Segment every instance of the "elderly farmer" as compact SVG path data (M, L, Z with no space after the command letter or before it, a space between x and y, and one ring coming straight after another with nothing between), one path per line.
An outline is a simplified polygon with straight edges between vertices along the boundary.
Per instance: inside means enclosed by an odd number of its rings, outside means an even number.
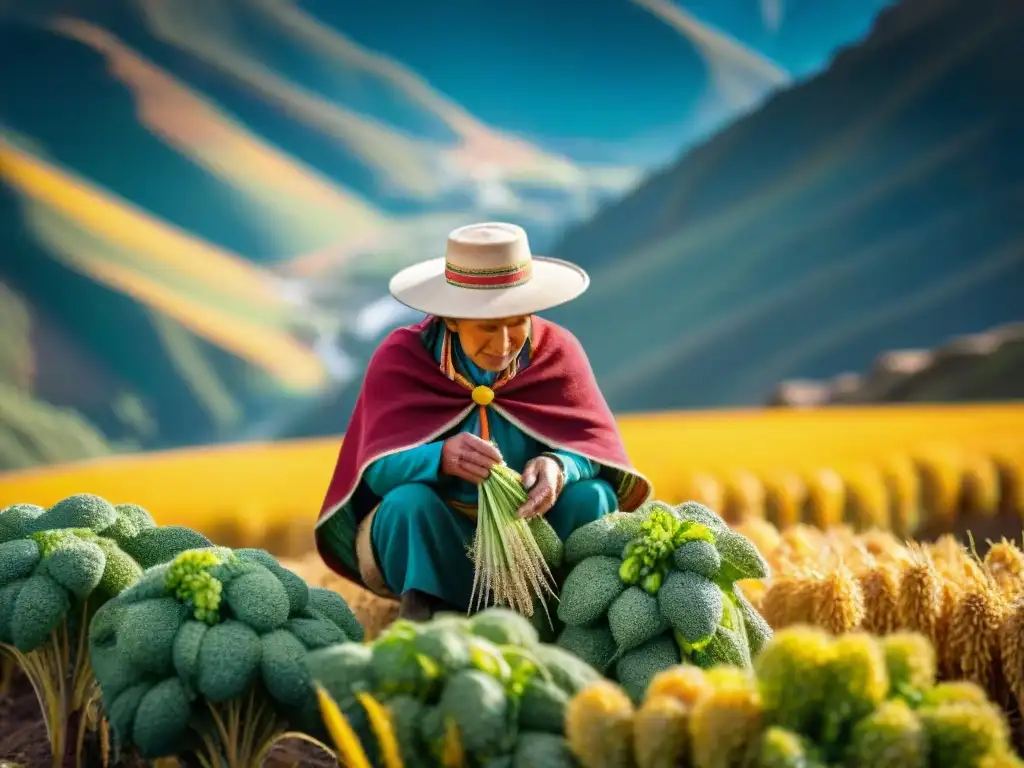
M521 473L529 498L518 513L522 516L545 515L563 541L577 528L617 509L633 511L649 497L650 485L629 463L619 432L579 342L563 329L534 315L583 294L590 280L580 268L559 260L531 256L526 233L514 224L490 223L460 227L449 235L446 256L406 268L392 279L389 290L399 302L428 315L420 324L394 330L371 358L316 528L317 547L329 567L383 596L399 596L402 617L423 621L439 609L468 609L474 566L466 551L474 535L478 485L488 476L491 467L502 461Z

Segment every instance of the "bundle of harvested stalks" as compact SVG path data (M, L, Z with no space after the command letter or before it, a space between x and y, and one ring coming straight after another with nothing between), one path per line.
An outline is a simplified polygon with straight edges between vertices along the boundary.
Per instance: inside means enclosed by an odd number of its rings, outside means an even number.
M532 616L535 602L540 602L546 612L548 597L557 597L555 580L543 553L534 536L531 524L518 516L517 511L528 499L520 475L504 463L495 466L488 477L479 487L477 526L470 555L474 563L474 579L470 602L471 610L481 610L489 604L506 606L526 616ZM542 518L534 518L546 526Z

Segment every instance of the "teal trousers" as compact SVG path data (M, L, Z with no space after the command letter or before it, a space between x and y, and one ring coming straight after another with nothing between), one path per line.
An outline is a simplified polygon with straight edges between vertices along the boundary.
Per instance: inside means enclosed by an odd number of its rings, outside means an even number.
M397 595L413 589L434 596L461 610L468 610L473 582L473 563L469 554L475 530L475 520L455 510L443 501L434 488L426 484L411 483L398 486L383 497L372 522L371 537L379 567L390 590ZM564 488L557 502L545 516L563 542L576 529L614 511L618 505L611 485L600 479L588 479L573 483Z

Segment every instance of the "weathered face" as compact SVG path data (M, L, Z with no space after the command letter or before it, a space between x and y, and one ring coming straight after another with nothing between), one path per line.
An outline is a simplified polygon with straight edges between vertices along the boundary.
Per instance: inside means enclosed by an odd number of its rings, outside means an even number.
M530 319L528 315L494 320L456 320L444 319L449 330L459 335L462 348L472 362L482 369L495 372L505 370L521 352L528 338Z

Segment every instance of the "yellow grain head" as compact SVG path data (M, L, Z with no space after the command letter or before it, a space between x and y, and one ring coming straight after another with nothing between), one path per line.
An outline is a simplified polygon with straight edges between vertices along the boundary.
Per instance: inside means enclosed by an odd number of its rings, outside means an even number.
M656 697L669 697L677 699L687 708L691 708L699 698L711 690L711 685L703 669L689 664L683 664L671 667L658 673L651 681L645 693L645 698Z
M984 557L984 564L986 569L997 584L1004 596L1009 600L1015 599L1024 592L1024 552L1012 541L1005 538L992 544Z
M795 472L777 472L765 478L765 505L766 517L780 530L784 530L801 522L801 517L806 504L808 491L805 481Z
M709 670L708 677L713 687L708 694L697 701L690 715L691 768L730 768L740 764L760 734L763 722L763 703L755 678L737 669L723 668Z
M587 687L572 698L567 707L565 717L565 729L568 746L583 768L628 768L632 763L633 746L632 741L634 710L629 698L620 687L609 681L600 681Z
M857 465L849 468L843 474L846 485L846 494L844 516L857 530L867 530L873 528L887 528L891 527L890 516L890 503L889 492L882 474L877 468L871 465Z
M840 563L837 567L826 573L818 583L814 594L812 606L812 623L835 635L849 632L860 627L864 617L864 600L858 581L852 571L844 564Z
M822 530L838 525L842 520L845 504L845 486L841 477L834 469L819 469L806 476L807 490L807 507L805 511L804 519Z
M935 629L940 613L942 580L929 555L917 545L911 545L912 561L903 568L900 580L899 606L900 628L920 632L931 639L935 639Z
M1000 484L999 471L993 459L989 456L973 451L964 455L961 491L959 503L961 509L968 514L974 515L993 516L998 512L1000 496Z
M701 472L695 472L684 478L682 499L697 501L711 509L716 510L723 509L725 501L725 493L721 482L712 474Z
M1019 707L1024 708L1024 598L1018 598L1011 606L1000 630L1000 653L1004 676L1009 689L1017 701Z
M723 514L727 522L740 521L749 517L764 518L765 514L765 490L760 478L751 471L743 469L737 469L726 474L725 481L725 503Z
M901 541L892 532L879 529L872 529L860 535L860 541L879 566L901 566L909 560L909 554Z
M765 558L771 564L781 545L782 539L778 529L772 523L765 519L749 517L733 526L734 530L750 539Z
M818 589L817 584L819 577L809 573L797 573L790 575L780 576L770 581L761 603L761 614L773 629L778 629L796 624L809 623L812 619L813 601Z
M891 565L880 565L864 572L858 578L864 605L863 629L877 635L884 635L895 631L900 627L899 618L899 571Z
M886 483L890 500L890 520L893 533L904 539L912 537L918 528L921 502L920 480L914 463L909 456L901 454L885 460L881 466L883 478Z
M948 640L952 624L957 607L963 595L963 590L960 585L953 581L946 579L941 581L940 594L940 610L935 626L932 641L939 653L939 668L943 679L955 679L961 676L960 658L950 650Z
M795 592L799 587L799 577L778 574L768 585L764 593L758 610L773 629L782 628L789 625L789 604Z
M999 632L1007 612L998 591L976 587L965 591L952 613L946 644L951 655L958 660L962 679L975 683L995 697L1000 696L1002 679L1001 674Z
M690 709L673 696L648 696L633 717L633 737L635 761L638 768L673 768L688 761L689 752L689 736L688 729Z
M926 525L934 530L950 530L953 526L958 510L962 475L962 464L955 452L950 449L937 447L922 450L914 457L921 482L921 491L922 505L928 517Z
M1013 516L1024 517L1024 451L1015 446L997 448L992 454L993 460L998 473L1000 490L1000 511L1005 514Z

